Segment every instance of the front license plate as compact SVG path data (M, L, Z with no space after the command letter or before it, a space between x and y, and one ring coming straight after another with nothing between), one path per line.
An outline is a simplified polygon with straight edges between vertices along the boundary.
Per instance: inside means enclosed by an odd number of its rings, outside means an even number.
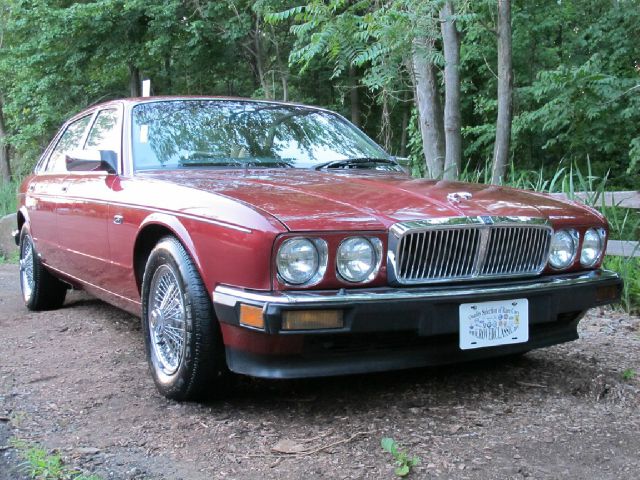
M514 299L510 300L460 304L459 309L460 349L464 350L527 342L529 334L528 315L528 299Z

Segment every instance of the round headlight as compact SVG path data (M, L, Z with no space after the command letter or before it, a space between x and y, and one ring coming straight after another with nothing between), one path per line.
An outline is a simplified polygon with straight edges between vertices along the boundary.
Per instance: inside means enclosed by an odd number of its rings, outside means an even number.
M573 231L561 230L556 232L555 232L551 240L549 259L550 264L557 269L567 268L573 261L575 259L577 244L577 234Z
M591 228L586 231L584 236L580 259L581 264L586 267L592 267L599 259L603 250L604 238L604 231Z
M292 238L283 242L278 251L276 262L279 275L289 284L298 285L304 284L308 282L315 276L319 269L320 265L320 255L316 246L312 241L306 238Z
M362 237L352 237L343 241L338 248L336 261L338 272L342 278L350 282L363 282L371 278L378 266L378 257L375 247L369 239Z

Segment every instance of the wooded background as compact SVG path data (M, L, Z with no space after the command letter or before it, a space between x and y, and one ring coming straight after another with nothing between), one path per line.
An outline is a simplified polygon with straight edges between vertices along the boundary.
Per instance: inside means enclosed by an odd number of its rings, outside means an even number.
M441 0L322 0L304 1L274 0L101 0L81 2L29 0L0 0L0 173L4 180L27 173L64 119L90 105L107 99L138 95L142 78L151 78L154 94L214 94L285 100L323 106L343 113L393 154L410 157L415 175L451 178L477 171L475 178L500 182L522 170L535 170L550 176L563 165L590 166L600 178L609 173L609 184L618 189L640 190L640 0Z

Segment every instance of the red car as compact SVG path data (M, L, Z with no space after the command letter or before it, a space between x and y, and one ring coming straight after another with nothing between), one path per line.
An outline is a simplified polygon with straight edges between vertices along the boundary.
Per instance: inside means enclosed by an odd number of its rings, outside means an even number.
M440 364L519 353L577 338L577 324L587 309L619 300L622 282L615 273L600 269L607 238L607 221L593 209L540 194L502 187L410 178L389 154L342 117L327 110L300 105L229 98L158 97L115 101L90 108L66 122L20 188L17 239L20 246L20 280L27 308L37 310L61 307L68 287L81 289L141 317L151 373L160 392L173 399L190 399L225 387L226 371L268 378L292 378L360 373Z

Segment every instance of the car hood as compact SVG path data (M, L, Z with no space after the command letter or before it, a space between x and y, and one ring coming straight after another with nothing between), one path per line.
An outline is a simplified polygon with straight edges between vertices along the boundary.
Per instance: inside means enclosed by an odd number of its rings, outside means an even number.
M418 179L399 174L374 171L351 173L290 169L276 170L176 170L164 172L147 172L141 176L222 195L245 203L276 218L290 231L363 230L377 230L386 229L396 222L439 217L479 216L523 216L548 218L553 225L561 222L565 225L601 222L590 209L573 202L561 201L542 194L492 185ZM448 195L461 192L471 194L470 198L456 202L448 199Z

